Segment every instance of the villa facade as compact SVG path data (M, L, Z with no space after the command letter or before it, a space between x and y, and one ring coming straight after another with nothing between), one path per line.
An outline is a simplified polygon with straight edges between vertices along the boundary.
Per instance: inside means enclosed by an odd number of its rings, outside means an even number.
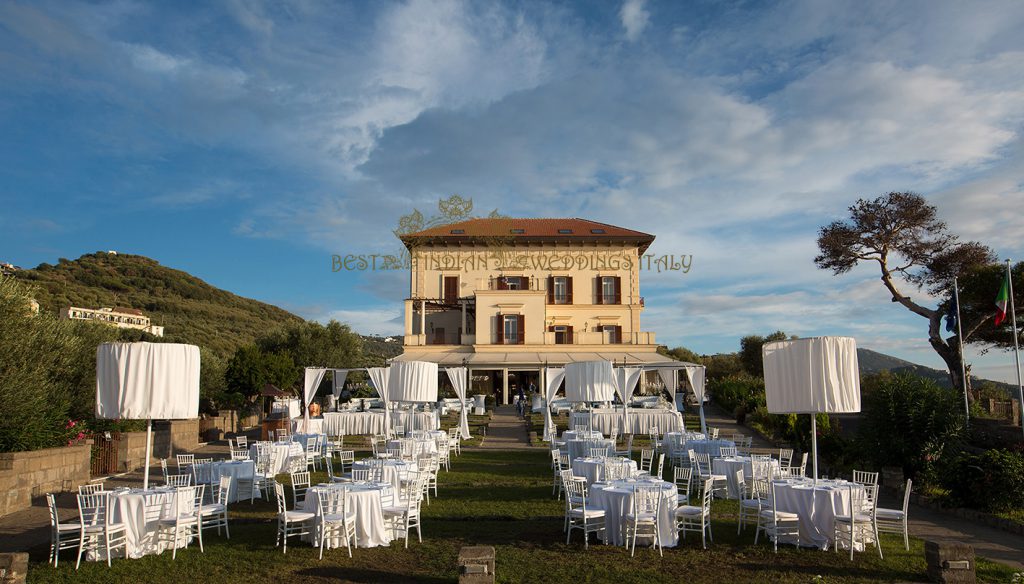
M560 366L573 361L606 360L630 364L653 363L668 360L658 353L654 332L640 330L640 316L645 304L640 292L640 259L655 238L650 234L583 219L528 219L488 218L476 219L429 229L401 237L410 254L410 295L405 301L404 353L395 360L432 361L446 366L465 365L471 369L474 390L493 391L500 402L507 403L520 386L540 385L540 370L546 366Z
M145 316L139 309L123 308L101 308L95 309L70 306L61 312L61 318L83 320L93 320L121 328L128 328L140 330L158 337L164 336L164 326L152 325L150 317Z

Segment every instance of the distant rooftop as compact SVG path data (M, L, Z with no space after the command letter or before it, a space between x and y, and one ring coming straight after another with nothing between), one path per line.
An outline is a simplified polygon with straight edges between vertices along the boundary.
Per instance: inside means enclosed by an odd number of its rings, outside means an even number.
M407 247L415 240L429 240L453 242L467 242L481 238L513 238L517 240L550 241L610 241L635 242L640 248L640 253L644 252L654 240L654 236L646 233L612 225L579 218L478 218L434 227L400 237Z

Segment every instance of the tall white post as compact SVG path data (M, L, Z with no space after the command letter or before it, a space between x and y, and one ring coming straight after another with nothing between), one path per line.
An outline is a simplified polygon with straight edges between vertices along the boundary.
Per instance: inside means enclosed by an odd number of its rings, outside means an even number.
M817 443L816 434L817 436L816 425L816 413L812 413L811 434L812 432L812 446L813 468L813 476L816 484L818 480L818 464Z
M150 462L152 454L152 419L149 419L147 423L146 444L144 479L144 490L148 489L150 469Z
M964 358L963 350L962 333L959 301L958 296L958 279L954 277L953 301L956 308L957 334L959 349L963 391L964 397L965 419L968 426L970 422L969 407L969 403L967 391L967 382Z

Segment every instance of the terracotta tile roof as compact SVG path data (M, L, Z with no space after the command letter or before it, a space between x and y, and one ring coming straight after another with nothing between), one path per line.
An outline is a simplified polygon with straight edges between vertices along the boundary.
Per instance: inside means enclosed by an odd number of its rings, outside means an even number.
M564 240L569 241L634 241L646 249L654 239L653 235L604 223L578 218L477 218L430 228L414 233L406 235L401 238L407 245L413 240L422 239L431 239L439 241L466 241L478 238L494 237L552 241Z

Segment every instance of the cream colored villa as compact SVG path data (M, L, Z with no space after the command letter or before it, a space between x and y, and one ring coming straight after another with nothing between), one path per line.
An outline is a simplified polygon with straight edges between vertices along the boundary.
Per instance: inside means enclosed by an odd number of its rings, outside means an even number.
M654 333L640 330L640 314L644 308L639 279L640 260L655 237L646 233L582 219L529 219L489 218L470 220L429 229L401 237L410 254L410 296L405 302L404 353L395 360L429 361L451 366L464 364L470 368L474 390L493 391L500 403L508 403L519 387L540 386L539 370L546 366L560 366L573 361L607 360L631 364L655 363L669 360L657 353Z

